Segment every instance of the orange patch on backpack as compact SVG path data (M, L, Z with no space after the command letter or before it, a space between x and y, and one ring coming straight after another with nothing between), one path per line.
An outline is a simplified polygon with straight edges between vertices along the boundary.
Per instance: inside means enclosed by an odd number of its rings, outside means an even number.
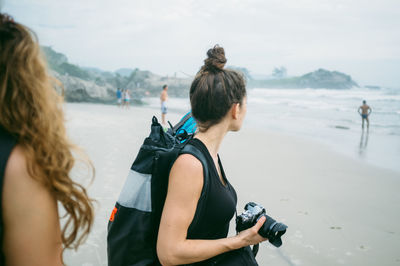
M118 209L115 207L114 208L111 214L109 221L112 221L110 222L114 221L115 215L116 214Z

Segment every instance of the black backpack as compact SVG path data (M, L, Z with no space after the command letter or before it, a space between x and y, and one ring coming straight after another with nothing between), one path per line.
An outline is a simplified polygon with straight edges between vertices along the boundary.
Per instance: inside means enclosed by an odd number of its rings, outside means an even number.
M136 265L140 266L155 265L160 265L156 252L156 245L159 225L167 191L170 170L178 155L188 153L199 159L203 166L204 178L204 188L208 187L208 172L207 161L201 152L187 141L193 136L193 132L181 131L186 121L193 122L189 113L177 125L166 132L153 116L150 135L144 141L135 160L132 165L128 176L113 210L108 224L107 249L109 266L119 266Z

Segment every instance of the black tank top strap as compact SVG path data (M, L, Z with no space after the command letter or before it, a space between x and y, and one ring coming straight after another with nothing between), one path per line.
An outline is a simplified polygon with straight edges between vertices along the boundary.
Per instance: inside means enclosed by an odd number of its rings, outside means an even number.
M203 202L206 200L208 193L207 193L210 181L209 174L209 165L203 150L202 143L199 144L196 139L191 139L185 146L182 150L180 154L190 154L197 158L202 164L203 168L203 186L199 202ZM205 205L200 203L199 209L196 210L195 216L188 230L188 235L190 235L197 230L197 224L201 215L203 214Z
M204 194L204 188L208 188L209 178L209 171L210 167L207 156L206 155L207 153L203 150L207 148L198 140L196 139L192 139L185 145L186 146L182 149L181 154L190 154L196 157L202 164L203 168L204 182L203 187L202 194Z
M196 150L202 154L202 157L196 157L202 162L204 169L204 183L201 196L198 201L195 213L192 221L188 228L187 239L219 239L227 237L229 230L229 224L236 211L237 197L234 189L229 182L225 175L220 158L218 157L218 163L220 167L222 177L226 184L222 183L213 159L206 146L201 140L195 138L188 141L187 147L191 147L190 149ZM192 266L214 265L214 263L219 256L201 262L190 264Z
M8 159L12 150L16 144L16 140L6 131L0 126L0 189L0 196L2 195L3 180ZM1 201L2 197L0 197L0 201Z
M3 237L4 233L3 230L4 230L2 214L2 199L3 187L5 171L9 156L10 156L11 152L16 144L16 140L6 131L0 126L0 265L4 265L5 262L3 250Z
M199 159L203 166L204 183L202 190L192 222L188 229L187 237L190 239L215 239L225 237L228 232L229 222L233 215L236 208L236 202L237 200L236 193L226 178L222 165L219 160L222 175L226 185L222 184L213 160L206 146L198 139L195 138L188 141L187 145L183 148L182 153L188 153L192 154Z

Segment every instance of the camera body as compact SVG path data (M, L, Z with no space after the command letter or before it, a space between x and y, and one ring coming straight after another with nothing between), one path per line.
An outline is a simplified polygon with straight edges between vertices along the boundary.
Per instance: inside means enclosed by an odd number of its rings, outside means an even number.
M239 232L247 229L255 225L262 216L267 217L265 222L258 232L261 236L268 239L270 243L279 248L282 244L281 236L286 232L287 226L284 224L276 222L274 219L267 215L265 209L260 205L253 202L250 202L245 205L245 211L240 215L236 217L236 231Z

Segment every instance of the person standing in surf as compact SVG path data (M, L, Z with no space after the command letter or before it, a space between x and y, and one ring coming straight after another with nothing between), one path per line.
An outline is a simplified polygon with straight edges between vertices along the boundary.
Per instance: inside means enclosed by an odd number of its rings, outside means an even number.
M369 129L369 118L368 118L372 111L372 110L369 105L366 104L366 100L363 100L363 105L361 105L358 109L358 111L362 118L362 129L364 129L364 120L366 120L367 124L367 129Z
M168 92L168 87L165 83L165 85L163 85L163 89L160 96L161 104L161 111L162 125L165 126L166 126L166 122L167 106L168 95L167 90Z
M122 92L120 88L118 88L116 93L117 101L117 106L120 107L121 107L122 103Z
M129 109L130 105L130 99L131 101L130 93L128 89L125 89L124 94L124 106L127 108L125 109Z

